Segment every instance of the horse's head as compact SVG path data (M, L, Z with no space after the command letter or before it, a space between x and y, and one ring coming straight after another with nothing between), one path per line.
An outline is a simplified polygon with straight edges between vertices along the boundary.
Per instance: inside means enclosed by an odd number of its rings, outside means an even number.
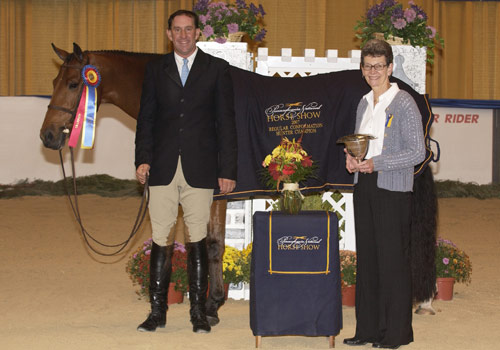
M58 150L63 147L67 136L71 130L80 98L83 86L82 69L89 61L88 53L83 51L75 42L73 45L73 53L69 53L52 45L55 52L63 61L57 76L53 81L53 94L43 123L40 132L40 137L45 147Z

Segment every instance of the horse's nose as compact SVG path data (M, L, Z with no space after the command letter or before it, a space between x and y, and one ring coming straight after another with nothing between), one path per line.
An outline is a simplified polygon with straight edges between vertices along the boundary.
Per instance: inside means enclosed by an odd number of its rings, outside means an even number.
M54 139L52 131L49 129L48 129L44 131L46 132L41 131L40 133L40 137L44 143L52 141Z
M40 137L45 147L57 150L58 149L60 148L60 142L57 141L53 132L51 129L46 129L45 131L41 130L40 135Z

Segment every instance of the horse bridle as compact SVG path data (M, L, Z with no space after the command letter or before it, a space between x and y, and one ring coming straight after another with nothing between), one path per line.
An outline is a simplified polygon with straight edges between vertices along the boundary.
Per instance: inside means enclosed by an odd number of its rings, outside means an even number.
M74 108L72 109L55 105L50 104L48 105L48 109L52 109L67 113L71 115L71 117L69 121L70 124L74 122L81 97L83 90L84 84L82 79L81 85L80 85L78 94L77 95L78 97ZM87 62L79 66L63 64L61 67L80 70L88 63L88 59L87 57ZM64 133L70 133L65 121L64 126L63 134Z
M74 215L81 229L82 235L87 246L95 253L102 256L114 256L120 253L128 244L138 231L144 220L147 211L149 199L149 191L148 178L147 176L138 213L131 232L127 238L123 242L116 244L106 244L101 242L92 236L85 228L82 221L78 203L78 196L74 160L73 147L68 147L70 148L73 182L74 201L72 199L67 185L67 180L62 153L62 147L59 151L60 162L62 169L65 189ZM82 80L78 97L75 107L71 109L64 107L49 104L48 108L64 112L71 115L70 123L74 122L83 90L84 84ZM112 253L103 253L95 249L90 243L89 238L100 246L110 248L119 248ZM88 57L87 62L80 67L71 65L61 65L63 67L81 70L88 62ZM69 129L65 126L63 133L69 133Z

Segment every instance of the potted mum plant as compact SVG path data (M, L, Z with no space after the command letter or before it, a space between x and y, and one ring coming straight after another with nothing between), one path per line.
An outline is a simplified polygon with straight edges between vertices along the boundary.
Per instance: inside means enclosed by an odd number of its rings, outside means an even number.
M141 297L145 297L149 301L149 288L150 258L152 243L151 237L143 243L132 255L127 263L126 270L134 285L139 285L139 290L135 292ZM176 242L174 244L174 251L172 259L172 272L168 295L168 304L183 302L183 295L187 290L188 286L187 265L187 253L183 244Z
M355 306L355 296L356 274L356 265L357 261L356 256L356 252L348 250L339 250L340 264L341 276L342 298L342 304L348 306Z
M223 257L223 280L225 284L237 284L243 281L243 275L241 263L241 255L239 250L233 247L229 246L225 246L225 249Z
M247 34L252 40L258 41L262 41L266 35L266 31L262 26L262 19L265 14L262 4L257 6L252 3L247 4L245 0L236 0L235 4L222 1L202 0L198 0L193 7L193 11L199 16L200 23L200 27L204 40L215 41L219 43L224 43L227 41L240 41L243 34Z
M358 21L354 28L357 32L356 37L362 40L361 48L369 40L375 38L385 40L394 45L410 44L415 47L418 46L427 48L427 62L433 65L434 59L434 49L437 43L442 48L444 48L444 41L434 27L428 25L428 16L423 9L416 5L414 1L408 1L408 7L404 9L403 5L394 0L384 0L370 8L362 19Z
M262 174L264 181L268 187L275 188L278 192L280 189L280 184L283 183L282 195L279 204L282 211L289 214L296 214L300 211L304 197L299 190L299 182L305 181L308 178L313 175L315 168L312 158L302 147L302 138L296 141L292 138L291 142L287 137L282 137L280 144L270 154L266 156L262 164L264 168Z
M437 287L438 291L434 299L443 300L451 300L453 296L453 286L455 282L468 284L471 282L472 266L469 256L463 251L458 248L452 241L441 238L437 238L436 249L436 258L435 258L437 282Z

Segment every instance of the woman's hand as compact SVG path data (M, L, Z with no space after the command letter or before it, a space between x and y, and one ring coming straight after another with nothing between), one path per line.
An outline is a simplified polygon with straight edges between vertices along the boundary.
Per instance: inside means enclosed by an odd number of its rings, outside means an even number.
M356 159L350 155L347 151L348 150L344 148L344 152L346 155L346 168L349 173L352 173L358 171L358 163Z
M358 164L359 171L363 173L372 173L374 170L374 166L373 161L372 159L368 159L364 161L363 161Z

